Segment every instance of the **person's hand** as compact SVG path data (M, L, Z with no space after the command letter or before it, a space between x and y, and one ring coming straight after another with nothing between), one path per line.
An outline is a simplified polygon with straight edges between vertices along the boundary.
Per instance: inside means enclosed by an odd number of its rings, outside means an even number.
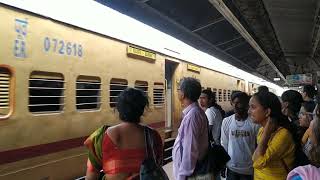
M273 119L269 116L267 120L266 127L265 125L264 132L265 134L270 135L274 132L276 131L277 127L277 126Z

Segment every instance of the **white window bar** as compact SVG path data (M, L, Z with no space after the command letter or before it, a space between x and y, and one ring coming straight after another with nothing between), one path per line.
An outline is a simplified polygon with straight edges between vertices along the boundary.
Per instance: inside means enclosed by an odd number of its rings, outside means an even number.
M35 78L31 77L29 80L29 103L28 107L30 112L38 114L39 113L54 113L61 112L65 104L64 103L64 97L65 99L64 90L65 90L64 85L65 81L61 78L57 79L57 77Z
M101 82L99 77L98 77L79 76L76 83L76 106L77 110L91 110L98 109L100 108L101 100Z
M120 79L111 79L109 92L110 93L109 100L110 100L109 103L110 107L115 107L117 103L117 99L119 95L122 91L128 87L128 82L126 80Z

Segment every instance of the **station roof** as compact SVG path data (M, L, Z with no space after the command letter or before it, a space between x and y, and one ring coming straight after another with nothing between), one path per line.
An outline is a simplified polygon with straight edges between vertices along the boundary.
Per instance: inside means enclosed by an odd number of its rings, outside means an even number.
M320 69L320 47L319 40L320 34L319 30L320 18L320 14L319 10L320 4L319 0L308 0L306 1L296 0L186 0L97 0L96 1L134 18L163 32L175 37L196 48L248 72L265 78L271 81L275 78L281 78L281 81L274 82L280 85L285 85L285 75L314 72Z

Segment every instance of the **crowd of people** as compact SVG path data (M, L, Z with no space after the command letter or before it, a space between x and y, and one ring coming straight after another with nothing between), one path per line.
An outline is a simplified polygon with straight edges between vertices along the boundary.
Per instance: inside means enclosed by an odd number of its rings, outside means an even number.
M214 174L214 180L224 177L228 180L285 180L309 180L320 179L320 110L316 98L317 92L313 86L309 85L304 86L302 93L292 90L287 90L279 97L269 91L267 87L261 85L256 93L251 96L244 92L238 91L231 92L231 102L232 111L226 112L217 104L215 95L210 89L202 90L200 82L193 78L183 78L180 82L178 90L178 96L183 108L181 122L172 152L174 179L179 180L191 179L203 158L207 158L208 146L213 142L222 146L231 158L226 165L226 169ZM146 155L145 148L146 144L144 126L140 124L140 119L148 103L148 99L141 90L128 88L119 95L117 107L121 124L111 127L102 127L96 131L86 140L85 144L89 150L89 155L87 165L87 179L97 179L102 169L105 174L106 179L132 179L139 178L139 171ZM156 163L161 166L163 156L162 151L163 146L159 134L152 129L152 136Z

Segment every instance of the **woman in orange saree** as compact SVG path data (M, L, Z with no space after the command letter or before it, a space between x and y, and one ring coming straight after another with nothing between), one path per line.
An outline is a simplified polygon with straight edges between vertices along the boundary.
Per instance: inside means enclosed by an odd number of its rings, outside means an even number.
M142 161L144 160L146 155L145 151L144 130L144 126L140 125L140 118L143 113L145 108L148 104L148 99L142 91L134 88L128 88L119 95L117 105L117 109L119 113L119 117L122 122L114 127L103 126L98 129L92 134L89 137L84 143L89 151L88 155L86 179L89 180L97 179L101 170L105 174L103 179L111 180L115 179L120 180L139 179L139 172ZM155 153L157 158L157 163L161 166L163 156L162 152L163 150L163 146L161 138L157 131L153 130L152 133L154 141Z

